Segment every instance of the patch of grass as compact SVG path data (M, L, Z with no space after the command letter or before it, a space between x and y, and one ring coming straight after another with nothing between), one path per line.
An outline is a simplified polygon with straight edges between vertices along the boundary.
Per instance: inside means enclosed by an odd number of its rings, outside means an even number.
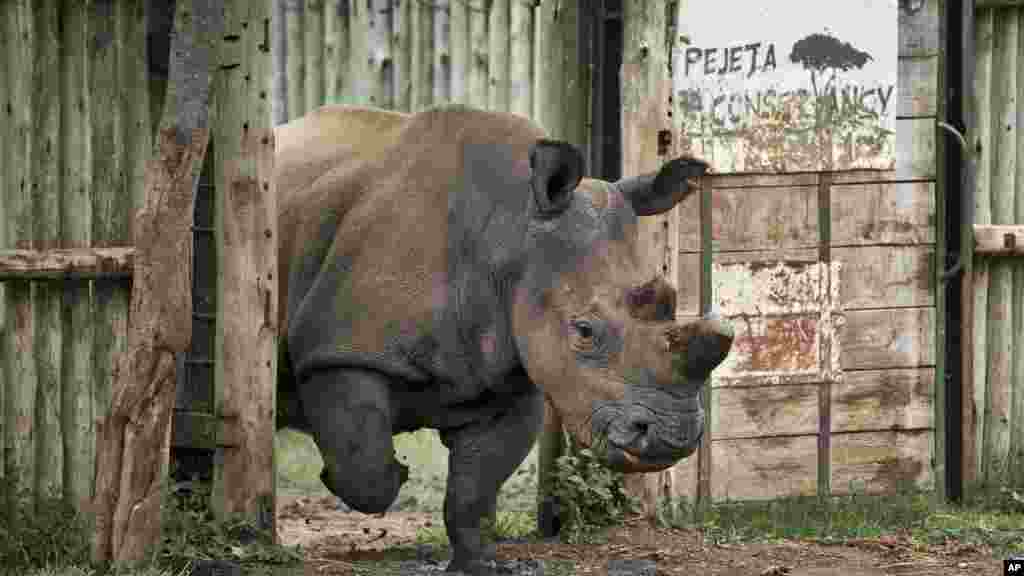
M80 513L59 495L44 496L36 499L27 489L14 489L6 482L0 482L0 572L21 574L40 569L60 569L64 566L88 565L90 558L91 521L88 517Z
M937 503L931 492L904 489L890 495L870 495L856 492L828 497L813 496L784 498L771 501L717 502L702 511L685 501L664 502L657 518L663 525L701 529L706 538L718 543L770 542L785 539L815 539L827 542L839 542L856 538L875 538L887 534L902 533L919 542L940 543L950 539L988 547L998 556L1024 550L1024 499L1012 492L1000 500L972 501L959 505Z
M161 545L156 558L158 566L175 571L186 570L194 560L227 560L239 563L247 574L269 573L273 567L301 563L302 555L298 548L280 546L273 543L272 536L245 519L234 518L223 521L217 520L208 508L210 486L200 483L179 483L169 490L164 511L164 531Z

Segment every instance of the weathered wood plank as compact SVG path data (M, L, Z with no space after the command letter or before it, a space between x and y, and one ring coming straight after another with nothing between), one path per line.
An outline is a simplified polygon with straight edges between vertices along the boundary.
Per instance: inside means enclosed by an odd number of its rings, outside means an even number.
M939 60L938 54L929 56L898 58L898 107L896 111L897 117L912 117L935 116L937 108L938 76Z
M281 0L285 2L286 32L286 69L288 104L288 118L293 119L303 116L308 110L305 92L306 64L304 21L304 0Z
M976 8L986 8L1009 7L1024 6L1024 0L975 0L975 4Z
M395 110L406 112L410 112L412 108L412 52L411 19L415 13L412 6L416 3L407 1L398 3L392 15L392 36L391 51L394 62L393 71L394 95L393 105Z
M793 249L719 253L713 254L713 263L718 266L745 264L751 267L766 266L774 266L778 261L792 264L801 263L812 263L818 260L817 248ZM677 316L689 315L694 317L700 313L700 279L701 257L700 252L680 252L678 260L677 295Z
M900 369L853 371L844 373L842 380L832 384L831 400L832 404L831 428L833 432L844 432L895 429L911 429L932 428L934 421L933 404L935 371L930 368Z
M932 448L932 430L917 431L895 431L836 434L832 436L832 488L834 494L855 493L892 493L902 488L916 487L927 488L934 481L930 463Z
M534 37L534 60L533 65L535 73L530 79L534 98L533 118L537 121L555 138L566 138L564 116L568 108L565 104L566 85L561 81L550 81L556 78L564 78L565 70L565 58L562 52L563 42L559 34L559 23L556 19L556 12L560 7L551 2L539 6L535 14L536 26Z
M91 242L92 196L91 101L88 91L87 65L88 59L88 19L86 6L81 3L63 3L62 71L64 75L61 110L64 197L62 209L62 248L71 250L87 248ZM65 302L62 399L61 415L64 438L64 492L66 500L77 507L85 503L91 495L96 442L92 385L90 377L94 370L92 356L93 342L92 306L89 281L65 281L63 285Z
M435 0L428 5L432 9L433 27L433 58L432 62L433 70L433 104L439 104L451 101L452 95L452 85L453 79L451 67L450 27L449 11L450 3L458 0Z
M991 42L993 74L990 91L978 95L987 99L979 105L991 108L992 129L988 147L992 148L991 180L992 223L998 225L1022 224L1015 219L1015 189L1020 185L1017 161L1020 151L1018 147L1017 124L1013 119L1018 117L1017 84L1021 79L1018 72L1020 55L1018 18L1015 13L1000 10L994 22ZM1020 312L1014 309L1013 262L991 262L991 276L989 289L987 377L989 390L986 407L986 421L983 454L986 480L994 485L1006 483L1009 479L1010 427L1015 314Z
M220 2L181 1L177 3L168 89L157 142L146 168L146 203L137 212L134 243L139 252L133 277L131 331L127 351L117 357L116 379L107 412L100 418L97 431L96 488L92 506L96 523L93 538L94 563L140 561L159 540L163 489L167 473L171 418L175 388L175 354L183 352L189 343L192 325L189 262L193 197L208 139L207 122L211 68L218 60L212 47L225 40L220 29L225 7Z
M921 308L854 310L845 312L845 322L840 330L841 364L843 370L856 370L925 367L934 365L934 333L935 311L933 307Z
M412 2L411 13L411 27L412 59L411 72L412 76L411 99L413 111L417 111L430 107L434 102L434 76L433 55L434 41L432 4Z
M842 263L840 288L841 304L845 310L916 306L934 306L934 247L930 245L912 246L880 246L838 247L832 249L832 259Z
M305 75L304 86L305 110L313 110L324 104L325 71L324 46L324 0L306 0L304 8L303 36L304 40L304 69Z
M827 268L815 261L770 259L747 262L722 263L717 257L712 266L712 304L720 307L724 315L765 316L775 316L818 312L823 302L825 287L823 273Z
M896 156L896 177L901 180L930 180L935 178L936 155L935 132L935 118L925 117L923 118L897 118L895 122L896 126L896 149L900 151Z
M134 216L134 207L141 206L145 196L145 171L148 157L151 152L154 128L151 110L148 65L146 50L136 48L147 44L147 7L149 3L145 0L128 0L120 3L122 44L130 48L120 57L121 97L124 102L125 154L126 185L132 202L130 216ZM134 218L128 217L128 238L132 237Z
M451 102L468 104L469 78L469 68L472 56L470 42L469 15L470 5L467 1L454 0L450 3L449 34L449 46L451 67L450 71L451 79Z
M510 3L516 0L489 0L490 11L488 24L489 34L489 65L488 69L489 81L489 89L488 108L500 111L509 111L510 81L509 75L510 57Z
M8 356L7 319L6 307L8 303L4 283L0 281L0 353L4 354L0 358L0 471L5 470L6 414L5 400L8 364L6 360ZM0 250L7 248L7 229L6 196L9 184L8 156L13 138L11 131L12 122L0 122ZM9 12L14 3L0 3L0 102L10 102L10 78L15 74L13 67L9 69L9 54L11 53L10 30L8 23L12 18ZM0 510L6 510L6 502L0 501Z
M325 0L323 15L324 36L323 41L324 83L324 102L332 104L349 103L349 93L348 86L352 80L349 75L350 66L349 61L350 53L349 0ZM409 2L403 2L402 6L407 8L400 13L406 13ZM401 37L408 43L408 36ZM396 19L401 14L396 13Z
M817 215L817 186L772 186L760 188L715 188L712 193L712 241L714 251L741 251L816 247L818 242ZM679 205L679 212L686 215L680 222L679 248L684 251L699 251L699 220L691 216L695 213L689 198Z
M932 244L935 240L935 215L934 182L880 182L856 184L836 185L831 186L831 246L841 246L883 244Z
M994 256L1019 256L1024 255L1024 225L991 225L975 224L973 228L975 240L975 254Z
M715 377L759 376L768 377L799 375L813 376L819 374L819 314L796 314L782 317L770 316L737 317L731 320L735 331L735 338L729 355L715 371Z
M941 50L939 30L940 24L941 5L940 0L921 0L923 1L905 2L899 4L898 53L899 57L922 57L936 55Z
M468 96L468 103L475 107L486 108L488 104L489 46L488 21L488 13L486 7L490 3L486 0L466 0L469 6L471 58L469 63Z
M0 280L83 280L101 278L127 278L131 276L135 249L130 247L94 248L79 247L71 248L44 250L0 250ZM80 225L80 218L68 216L65 222L73 218L75 222L74 226ZM88 240L75 242L83 245Z
M273 454L277 349L277 201L273 179L274 133L266 91L270 88L272 64L269 50L261 48L263 23L269 18L266 2L232 1L235 13L224 22L228 30L241 35L238 66L221 73L215 90L232 98L219 98L214 134L217 159L215 171L218 196L215 208L218 268L217 333L214 359L218 414L228 419L232 448L222 452L221 466L215 466L213 509L222 519L241 514L274 535L275 478ZM382 27L386 14L373 14L370 25Z
M766 386L739 388L719 387L712 389L712 418L716 425L713 430L713 439L748 438L766 436L812 434L818 432L818 385L813 385Z
M815 494L817 487L817 435L729 440L718 440L711 443L713 469L711 483L711 494L714 499L770 499L782 496Z
M351 99L347 104L362 106L376 106L372 99L379 94L375 85L377 80L374 69L371 25L373 0L367 2L349 2L350 25L348 30L349 36L349 48L351 52L347 74L350 90L349 94Z
M56 0L38 0L33 3L36 46L32 95L34 106L33 112L34 148L32 156L32 172L35 227L34 247L45 250L56 248L60 242L60 173L54 168L60 165L60 75L53 72L60 69L58 18L58 4ZM36 466L35 491L37 498L60 496L63 492L63 445L60 419L62 338L61 310L62 286L40 284L35 287L34 301L35 327L34 356L39 387L36 410Z
M10 123L8 169L6 190L7 246L24 249L32 246L35 224L32 205L34 138L33 79L35 60L36 34L32 4L24 0L6 3L6 35L15 40L8 51L9 93L6 114ZM34 487L36 424L35 413L38 382L33 354L35 328L32 285L27 282L11 282L6 285L7 330L5 352L7 368L5 401L6 407L5 449L6 483L9 489L10 505L19 503L14 496L29 495Z
M533 55L533 31L532 16L533 8L526 3L519 0L510 0L509 35L509 111L529 117L532 113Z
M373 0L370 5L369 22L370 26L368 37L369 61L372 70L371 75L373 82L373 93L370 100L370 105L381 108L394 109L394 93L395 89L393 72L394 62L392 51L390 16L392 0Z

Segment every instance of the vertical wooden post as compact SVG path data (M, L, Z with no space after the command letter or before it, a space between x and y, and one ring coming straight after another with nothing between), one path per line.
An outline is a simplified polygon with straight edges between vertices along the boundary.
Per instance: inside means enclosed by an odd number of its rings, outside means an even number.
M62 248L84 248L91 246L92 192L91 100L88 93L87 65L88 57L88 13L84 3L64 3L63 10L62 71L64 75L61 109L63 172ZM92 384L90 376L93 372L93 324L89 282L68 280L64 284L65 317L64 322L62 403L61 410L64 439L64 493L67 501L78 507L85 503L92 494L93 468L95 457L95 428Z
M7 219L7 246L15 248L31 248L34 229L32 213L32 159L34 150L33 135L32 67L35 62L34 49L36 43L31 1L19 0L6 2L5 35L14 40L7 53L10 95L5 121L9 123L9 139L5 144L9 149L5 209ZM35 330L32 303L32 285L28 282L8 282L5 288L7 313L10 317L4 351L6 366L5 420L10 424L5 431L4 443L7 486L13 494L32 489L35 472L34 441L36 432L34 415L38 383L32 351ZM19 504L16 498L7 503L12 506Z
M273 0L272 31L272 54L274 59L273 114L274 124L278 125L288 121L288 80L286 76L287 68L287 19L286 4L289 0ZM337 77L330 74L330 68L328 68L328 77L325 88L329 99L333 93L330 80ZM327 25L328 19L325 23L325 42L330 42L330 31ZM328 10L328 16L332 13L336 13L336 10ZM330 66L330 58L327 65Z
M325 101L329 103L344 103L348 102L349 95L346 89L351 82L348 59L350 54L349 39L349 2L345 0L329 0L325 6L324 13L325 93Z
M387 109L394 109L394 93L393 58L391 50L391 0L372 0L368 23L367 38L369 72L372 83L372 92L369 105Z
M59 163L60 141L60 75L54 73L59 67L58 8L56 0L38 0L32 4L36 33L36 61L34 66L32 99L34 103L33 128L36 132L32 157L32 178L34 190L35 249L46 250L58 248L60 241L60 218L59 207L61 188L60 172L53 169ZM58 496L62 493L63 453L60 419L62 330L60 321L62 288L60 284L46 282L36 284L34 297L35 327L34 350L39 389L36 401L36 464L35 491L37 498Z
M0 3L0 250L7 249L7 218L6 205L9 180L8 161L9 144L12 140L10 129L12 124L7 108L10 97L9 89L10 79L14 74L13 69L9 68L8 55L12 49L7 23L10 19L9 11L11 2ZM7 377L7 324L5 283L0 282L0 483L6 483L5 449L6 397ZM6 506L6 502L0 501L0 511Z
M434 78L433 56L433 5L410 0L412 4L411 9L411 39L412 43L411 88L411 104L413 112L419 111L430 106L433 102L433 84Z
M303 32L304 42L305 70L305 110L310 111L324 104L324 82L325 76L324 63L324 0L306 0L304 8L304 28Z
M412 108L412 57L411 19L415 13L415 0L397 0L393 15L392 26L392 45L391 50L394 60L394 109L404 112L409 112Z
M500 111L509 111L509 16L510 2L517 0L490 0L489 29L489 91L488 108Z
M529 117L532 113L532 73L533 47L532 38L533 34L532 13L532 8L521 0L509 0L509 42L508 46L509 66L508 86L509 94L509 106L508 111Z
M144 558L160 537L161 488L166 475L175 387L175 354L185 351L191 336L190 257L193 196L209 137L207 125L211 67L217 62L214 44L221 36L223 4L207 0L178 0L168 86L158 137L145 174L146 201L136 213L133 243L136 249L127 351L118 357L109 410L100 418L97 431L96 484L93 506L96 520L92 554L95 562L131 562Z
M213 508L222 519L240 513L265 529L274 530L275 471L273 453L276 372L277 242L276 196L272 177L274 140L269 94L272 77L268 30L270 14L268 0L231 0L227 2L225 39L220 45L217 79L218 107L215 132L217 198L215 204L218 267L217 336L215 342L215 384L218 416L223 420L218 440L219 464L215 469Z
M433 105L449 102L452 93L451 56L451 49L449 45L449 0L433 0L430 7L432 13L433 25Z
M488 47L489 41L487 3L483 0L472 0L469 5L470 46L471 54L468 66L468 93L467 102L472 106L484 108L488 103L488 84L489 64Z
M468 97L469 63L471 59L471 52L469 30L470 5L468 1L453 0L450 5L450 40L449 47L451 66L450 70L451 84L451 101L459 103L468 103Z
M288 108L289 120L303 116L307 111L305 91L305 68L306 64L304 32L304 0L283 0L286 5L286 76L288 99Z
M666 33L667 29L666 12L663 3L652 0L637 0L623 3L624 43L621 77L622 111L622 175L627 177L657 170L661 163L658 147L659 132L668 128L668 102L671 84L668 72ZM659 218L640 218L638 229L639 252L643 260L643 274L652 277L663 274L663 259L666 236ZM642 500L645 515L653 520L657 512L657 495L661 472L656 474L637 474L627 478L627 490Z

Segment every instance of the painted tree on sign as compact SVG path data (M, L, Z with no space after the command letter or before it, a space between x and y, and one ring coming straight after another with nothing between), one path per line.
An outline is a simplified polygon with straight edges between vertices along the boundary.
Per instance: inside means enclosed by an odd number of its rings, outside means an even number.
M865 64L873 58L869 54L856 48L849 43L840 40L828 34L814 33L798 41L794 44L789 56L790 61L797 64L802 64L805 69L810 71L812 87L815 96L828 93L829 86L833 85L839 71L845 72L854 69L862 69ZM818 75L826 75L830 71L831 75L820 92L817 83Z

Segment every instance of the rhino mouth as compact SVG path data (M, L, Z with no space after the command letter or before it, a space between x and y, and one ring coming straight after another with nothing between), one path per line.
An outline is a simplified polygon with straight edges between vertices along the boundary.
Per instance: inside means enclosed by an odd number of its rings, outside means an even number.
M667 469L694 453L699 446L704 430L700 430L696 438L682 446L674 448L671 452L662 452L655 454L638 453L629 447L618 445L610 441L606 444L605 455L608 464L612 469L629 472L655 472Z

